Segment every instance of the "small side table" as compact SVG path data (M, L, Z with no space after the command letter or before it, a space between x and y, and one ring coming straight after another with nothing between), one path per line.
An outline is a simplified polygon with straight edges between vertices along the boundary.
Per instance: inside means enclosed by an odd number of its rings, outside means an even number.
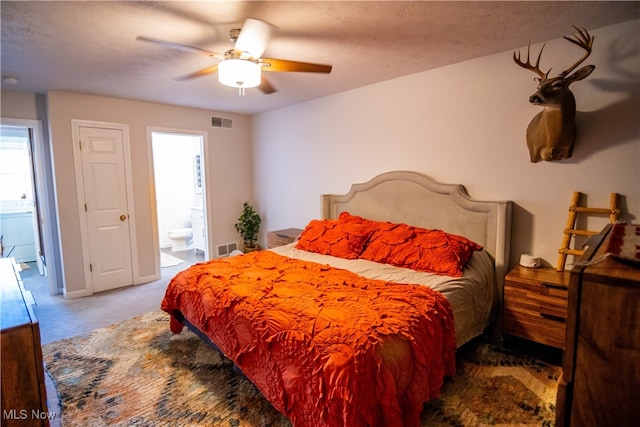
M566 323L568 308L569 271L558 272L553 268L529 268L518 266L508 273L505 279L504 294L503 329L504 333L561 349L565 349L565 341Z
M267 237L267 244L268 248L272 248L284 245L291 243L301 234L303 230L298 228L289 228L285 229L273 231L268 232Z

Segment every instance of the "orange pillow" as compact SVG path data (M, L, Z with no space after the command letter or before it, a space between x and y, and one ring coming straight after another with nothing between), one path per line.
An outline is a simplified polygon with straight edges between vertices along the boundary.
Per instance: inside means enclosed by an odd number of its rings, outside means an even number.
M384 225L393 225L392 223L373 220L350 214L349 212L344 211L339 214L338 220L345 223L358 224L367 227L369 230L370 236L373 232L379 228Z
M357 259L364 249L372 230L368 227L360 224L336 220L326 220L312 220L306 227L299 238L296 248L306 251L334 256L347 259Z
M369 260L417 270L455 277L462 277L462 270L474 251L481 250L481 246L461 236L449 234L441 230L431 230L400 224L392 224L388 226L382 226L374 232L360 258Z
M351 222L361 224L365 224L375 223L376 221L371 220L358 216L350 214L349 212L344 211L339 214L338 220L345 222Z
M483 247L461 236L450 234L438 229L431 230L400 223L383 222L368 219L345 212L341 212L337 220L312 220L300 237L296 247L303 250L350 259L360 258L410 269L455 277L462 277L462 270L474 252Z

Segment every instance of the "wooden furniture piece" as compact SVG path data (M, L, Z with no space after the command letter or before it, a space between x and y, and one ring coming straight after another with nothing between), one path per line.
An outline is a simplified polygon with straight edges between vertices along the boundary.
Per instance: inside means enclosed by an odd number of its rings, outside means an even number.
M503 320L503 333L516 336L547 345L563 349L565 345L565 330L567 311L569 272L558 272L552 268L529 268L518 266L505 277Z
M289 228L287 229L277 230L268 232L267 239L268 248L272 248L284 245L291 243L301 234L303 230L298 228Z
M556 426L604 427L640 425L640 406L638 402L638 389L640 382L640 269L605 255L612 227L608 224L601 233L587 241L588 249L570 274L569 309L567 323L566 348L564 355L562 374L558 386L556 417Z
M580 229L576 227L578 213L594 215L608 215L611 224L616 223L620 211L617 206L618 193L611 193L610 198L610 208L591 208L579 206L580 200L583 194L577 191L573 193L569 208L569 214L560 249L558 250L559 256L556 269L560 272L564 271L567 257L569 255L581 256L586 252L581 249L571 249L570 246L573 236L591 236L599 234L599 231Z
M1 320L1 349L2 361L1 365L2 383L2 426L48 426L45 381L38 321L33 310L34 301L29 291L25 290L19 274L20 269L13 258L0 258L0 284L2 292L0 316Z

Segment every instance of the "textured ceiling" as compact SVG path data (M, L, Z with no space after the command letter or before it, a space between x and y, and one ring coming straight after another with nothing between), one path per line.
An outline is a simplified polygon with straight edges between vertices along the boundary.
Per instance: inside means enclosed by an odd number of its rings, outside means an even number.
M591 29L640 18L640 2L529 2L389 1L342 2L246 1L155 2L1 1L1 71L3 77L14 77L19 81L12 85L1 83L5 89L43 93L49 90L61 90L119 97L246 114L254 114L390 79L524 46L531 40L535 42L557 38L572 33L572 24ZM247 17L265 20L277 27L263 55L268 57L331 64L334 70L328 75L301 73L266 73L277 92L269 96L250 88L242 98L235 89L219 84L215 74L188 81L177 81L176 78L216 63L216 59L135 40L140 35L168 40L222 53L233 46L228 39L228 29L241 26Z

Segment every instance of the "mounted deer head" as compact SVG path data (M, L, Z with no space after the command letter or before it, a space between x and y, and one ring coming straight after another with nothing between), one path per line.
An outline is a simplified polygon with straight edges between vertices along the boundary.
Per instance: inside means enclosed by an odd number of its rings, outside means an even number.
M520 60L520 51L514 52L513 58L517 65L532 71L539 76L535 79L538 83L537 91L529 98L529 102L543 107L543 111L537 114L528 125L526 137L531 162L558 160L571 157L576 135L576 127L575 120L576 106L575 99L569 87L573 82L581 80L589 76L594 69L595 65L587 65L570 75L591 53L594 38L584 29L574 28L578 33L573 38L563 37L568 41L584 49L586 53L573 65L555 77L548 77L551 68L545 73L539 67L541 55L544 49L544 44L539 53L535 65L530 63L530 42L528 46L526 63Z

